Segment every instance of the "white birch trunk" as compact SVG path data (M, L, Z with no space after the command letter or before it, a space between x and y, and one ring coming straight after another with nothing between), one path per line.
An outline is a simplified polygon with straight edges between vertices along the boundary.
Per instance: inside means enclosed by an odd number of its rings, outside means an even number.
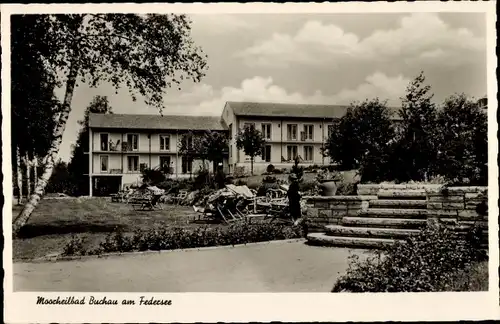
M31 162L29 158L29 154L26 152L24 159L24 163L26 168L26 181L27 185L26 198L28 200L30 196L31 192Z
M71 104L77 77L78 73L78 67L75 60L70 64L70 70L68 75L63 106L53 133L53 139L50 147L46 155L46 162L43 169L43 172L38 181L33 193L16 219L13 224L13 236L17 236L20 230L26 223L29 219L33 211L39 202L44 193L45 188L52 174L59 150L68 117L71 110Z
M33 178L34 187L36 187L38 180L38 174L37 170L38 166L38 160L36 156L33 159L32 164L34 172L34 180Z
M21 160L19 147L17 147L16 150L16 164L17 168L16 169L17 177L18 197L18 205L22 205L23 191L22 181L23 179L21 167Z

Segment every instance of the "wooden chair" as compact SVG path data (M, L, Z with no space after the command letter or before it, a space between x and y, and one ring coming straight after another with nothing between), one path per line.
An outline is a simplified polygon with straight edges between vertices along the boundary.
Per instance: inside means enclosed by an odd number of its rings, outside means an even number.
M180 190L177 196L173 197L173 200L175 205L179 205L187 196L188 194L187 190Z
M158 209L162 210L163 208L162 203L161 205L160 199L163 195L151 195L153 196L134 197L130 199L129 204L131 204L134 210L138 210L143 211L147 210L151 211L157 209Z

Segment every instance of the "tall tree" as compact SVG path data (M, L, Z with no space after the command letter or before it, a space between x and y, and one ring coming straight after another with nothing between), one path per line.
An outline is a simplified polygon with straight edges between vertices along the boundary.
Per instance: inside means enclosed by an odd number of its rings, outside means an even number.
M239 150L243 149L245 154L250 157L251 163L251 173L253 176L253 170L254 160L255 156L261 155L265 141L264 137L260 131L256 129L254 124L245 125L244 129L239 131L236 138L236 145Z
M54 95L54 89L56 85L56 80L48 71L44 58L53 54L52 50L46 46L47 25L43 24L40 16L34 15L21 16L15 15L10 18L12 23L11 34L12 43L11 54L11 131L13 162L12 166L15 171L20 198L19 203L21 203L23 178L22 169L26 169L28 179L30 172L29 164L45 155L50 145L52 133L55 124L54 117L58 111L58 103ZM30 187L29 179L26 187ZM36 174L33 182L37 181ZM24 168L20 161L24 161ZM30 155L30 160L25 158Z
M478 106L476 102L470 99L464 94L456 94L447 98L438 114L438 131L436 136L438 145L437 173L443 176L451 183L487 185L488 175L488 138L487 134L488 130L486 113Z
M325 153L334 161L340 164L341 168L346 170L360 167L361 163L366 156L380 151L390 141L394 138L394 130L390 112L385 101L381 101L377 98L357 103L352 103L345 115L334 123L332 127L332 131L325 145Z
M402 107L400 111L401 120L399 137L394 156L397 160L394 164L399 166L400 174L396 177L402 181L414 180L418 181L425 180L431 173L434 167L432 165L436 159L437 151L435 145L436 115L437 113L436 107L432 100L433 96L430 86L425 84L425 77L422 71L407 87L405 96L402 100Z
M46 46L56 53L45 58L56 76L56 71L64 72L64 80L65 92L60 111L57 117L49 150L46 152L47 162L32 196L14 222L13 230L14 236L27 221L40 199L51 175L71 108L72 99L75 87L79 81L95 86L103 82L109 82L117 89L124 86L128 88L133 99L140 95L144 97L146 104L159 108L161 114L163 106L163 94L165 89L175 85L179 86L185 80L200 81L205 74L206 62L201 50L193 44L190 35L190 22L185 15L168 15L150 14L146 15L128 14L74 14L69 15L40 15L41 22L34 29L46 29Z
M216 131L208 131L203 134L200 140L200 148L204 150L204 155L208 161L211 161L213 165L213 173L216 173L217 164L223 161L224 156L228 150L228 139L227 135L222 132Z
M112 114L113 112L108 100L107 96L95 96L86 109L84 113L84 118L77 122L81 127L75 144L72 149L72 156L68 166L68 171L74 183L76 191L75 195L85 195L89 193L89 184L88 177L83 175L89 171L88 155L86 156L85 152L89 152L89 113L108 114Z

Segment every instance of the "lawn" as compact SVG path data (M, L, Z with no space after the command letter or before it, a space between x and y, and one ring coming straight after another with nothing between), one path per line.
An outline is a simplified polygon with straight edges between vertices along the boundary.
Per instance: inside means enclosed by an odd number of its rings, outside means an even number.
M166 205L164 210L144 211L134 211L131 206L121 203L113 203L103 198L71 198L67 199L43 199L21 232L21 238L13 240L13 260L29 260L60 253L68 240L75 234L83 235L88 245L97 245L110 233L118 229L126 233L130 233L137 229L149 229L155 226L168 225L180 227L215 226L222 226L214 224L200 224L189 222L198 216L191 207ZM13 206L13 216L18 214L22 206Z

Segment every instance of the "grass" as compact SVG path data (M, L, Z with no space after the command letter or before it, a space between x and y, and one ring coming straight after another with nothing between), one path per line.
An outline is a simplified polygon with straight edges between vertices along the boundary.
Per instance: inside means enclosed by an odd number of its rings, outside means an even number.
M110 233L120 228L124 233L130 233L137 229L149 229L155 226L167 225L181 227L192 227L207 226L189 222L197 216L191 207L166 205L164 210L144 211L134 211L131 206L121 203L112 203L108 200L103 198L86 199L77 198L73 199L43 199L33 213L27 224L23 228L18 239L13 240L13 260L30 260L61 252L64 245L75 235L82 235L89 246L97 246ZM17 215L23 206L13 206L13 215ZM208 224L209 226L222 226L217 224Z

